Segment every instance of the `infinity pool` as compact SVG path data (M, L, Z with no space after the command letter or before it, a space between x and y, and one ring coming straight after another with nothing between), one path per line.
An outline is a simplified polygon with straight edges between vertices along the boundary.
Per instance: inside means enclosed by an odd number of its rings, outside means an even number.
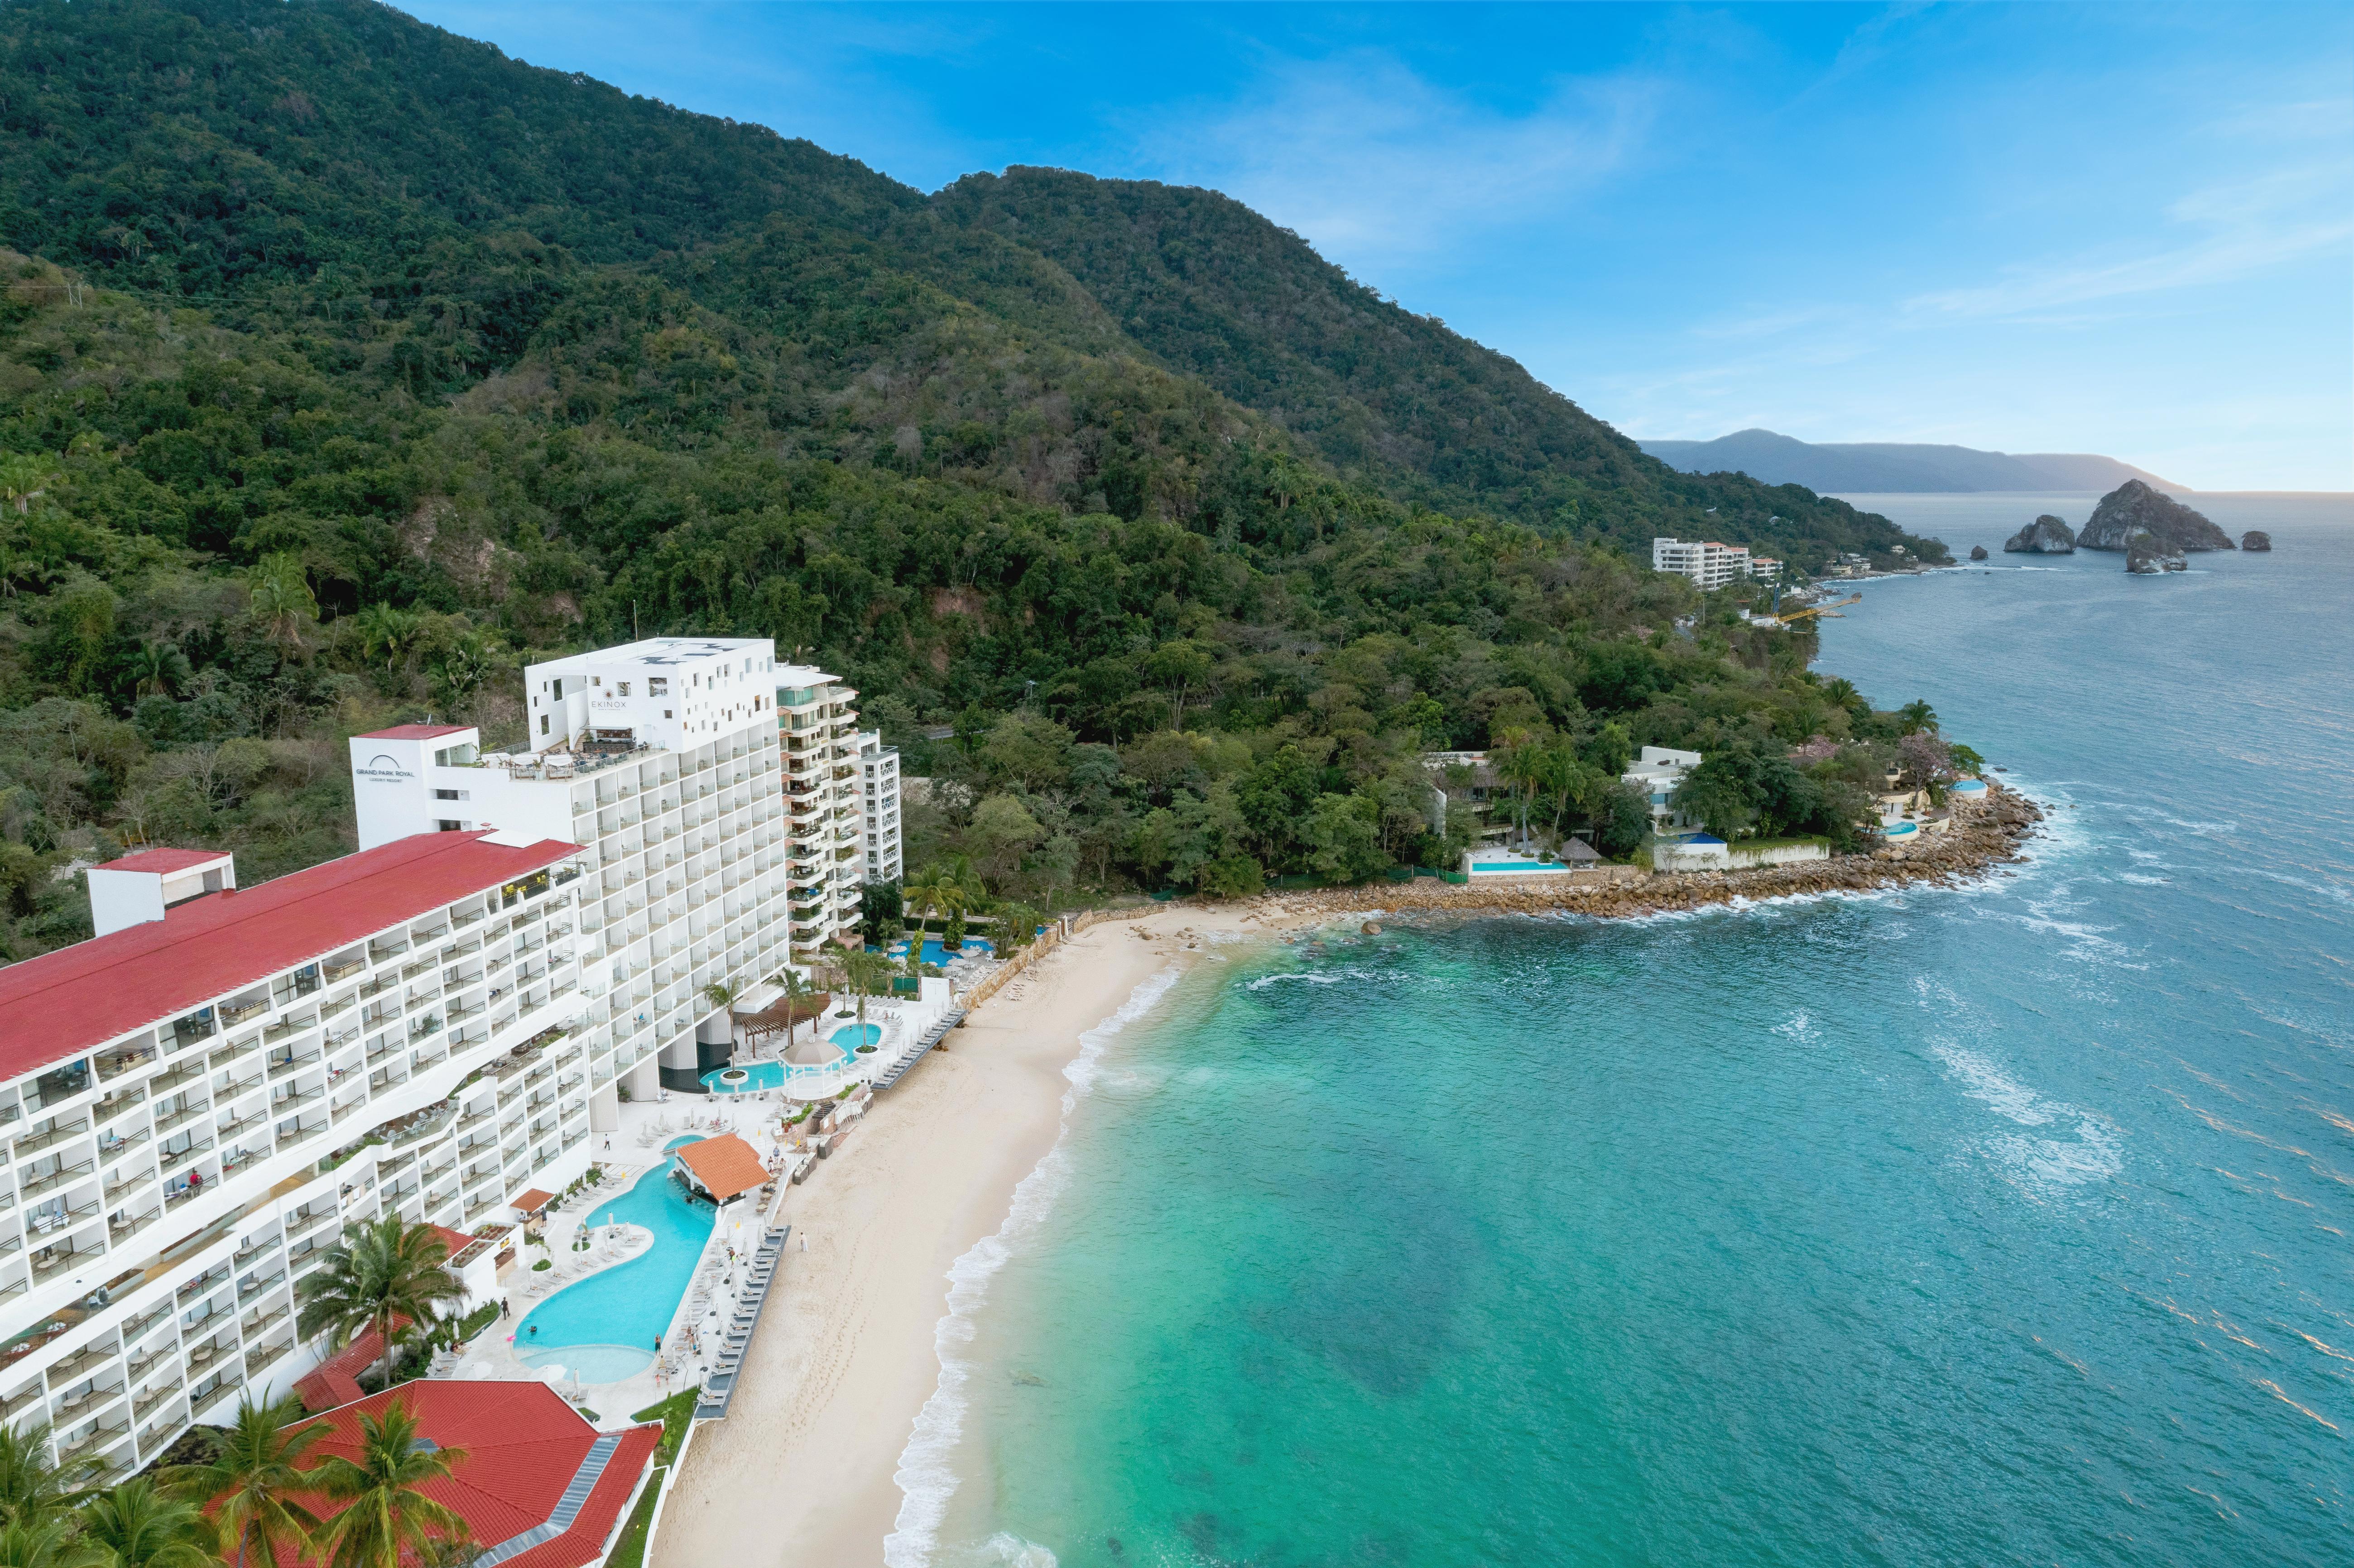
M686 1290L716 1221L710 1206L691 1203L663 1165L647 1172L625 1193L596 1207L592 1224L636 1224L652 1232L653 1245L641 1255L564 1287L532 1309L518 1326L514 1347L529 1367L558 1362L586 1383L612 1383L633 1375L649 1365ZM688 1136L671 1141L666 1150L700 1139ZM556 1253L558 1267L572 1254Z

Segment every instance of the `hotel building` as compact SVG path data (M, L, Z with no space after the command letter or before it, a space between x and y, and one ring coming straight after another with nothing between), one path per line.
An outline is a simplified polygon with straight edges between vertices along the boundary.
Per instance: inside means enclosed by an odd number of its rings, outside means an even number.
M485 755L472 727L403 725L351 742L361 851L246 890L226 853L149 850L90 872L95 938L0 970L0 1421L49 1423L61 1457L101 1456L120 1474L145 1466L193 1424L224 1421L240 1392L285 1393L317 1360L295 1337L293 1288L350 1224L392 1213L466 1234L453 1266L487 1290L522 1193L568 1184L618 1120L618 1097L693 1086L729 1053L730 1020L704 987L749 988L787 961L785 803L770 642L660 638L528 669L531 751Z
M1711 541L1682 542L1671 537L1655 537L1652 543L1652 569L1686 576L1706 591L1753 575L1753 563L1747 547Z
M805 665L779 670L775 687L776 727L782 742L790 852L788 865L791 940L797 949L811 950L832 939L847 946L858 944L860 890L876 863L864 844L863 737L857 733L856 693L832 674ZM893 863L896 864L896 810L892 812Z
M875 884L901 881L904 870L901 854L899 758L896 749L884 745L879 730L858 734L857 740L864 788L863 805L866 880Z

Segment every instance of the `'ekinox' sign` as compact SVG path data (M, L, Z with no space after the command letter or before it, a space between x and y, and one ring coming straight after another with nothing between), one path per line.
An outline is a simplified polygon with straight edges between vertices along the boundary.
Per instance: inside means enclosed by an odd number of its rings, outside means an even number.
M383 783L397 784L405 781L414 781L419 776L401 766L398 759L387 754L377 754L362 766L354 769L355 778Z

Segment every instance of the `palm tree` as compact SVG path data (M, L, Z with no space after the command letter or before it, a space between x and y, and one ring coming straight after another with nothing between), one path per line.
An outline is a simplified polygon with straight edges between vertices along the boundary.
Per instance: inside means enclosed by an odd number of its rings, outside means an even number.
M1903 723L1903 734L1911 734L1925 730L1935 733L1939 727L1939 719L1926 700L1916 699L1898 709L1898 715Z
M0 1568L108 1568L109 1559L104 1550L80 1541L71 1520L58 1517L35 1523L11 1523L0 1528Z
M196 1505L176 1497L146 1477L136 1477L94 1497L79 1513L83 1539L111 1554L109 1568L215 1568L219 1560L198 1542L210 1526Z
M812 986L797 971L787 967L779 977L788 1007L787 1053L790 1050L798 1025L801 1003L814 993Z
M36 1422L22 1427L0 1427L0 1525L32 1527L63 1516L86 1497L105 1470L102 1459L92 1456L58 1464L50 1458L50 1430L46 1423Z
M388 673L396 672L404 655L414 653L424 624L419 614L383 603L366 607L356 618L356 627L362 641L363 657L371 662L381 659Z
M1490 762L1495 776L1513 789L1514 803L1522 842L1527 840L1527 806L1545 774L1544 754L1541 746L1525 731L1514 729L1501 737L1502 744Z
M887 979L894 966L885 955L870 949L845 949L831 943L834 959L857 997L857 1016L863 1043L866 999L878 982Z
M0 501L20 515L28 514L34 503L60 475L53 460L43 454L11 454L0 460Z
M278 644L283 654L292 658L303 651L302 633L303 626L316 620L319 608L299 556L288 551L265 556L247 575L252 613L270 641Z
M172 690L188 680L192 673L190 663L177 645L170 641L158 640L143 643L135 659L137 677L134 696L168 695Z
M317 1540L317 1554L328 1568L401 1568L403 1556L416 1558L466 1531L465 1522L448 1507L424 1495L420 1489L427 1482L448 1478L468 1455L461 1448L436 1448L422 1440L416 1420L404 1402L395 1401L380 1419L363 1411L358 1459L330 1456L313 1474L317 1491L347 1506L330 1520Z
M919 949L924 924L947 898L961 896L961 890L936 871L928 869L908 882L904 891L905 900L917 910L917 933L915 948Z
M431 1225L408 1224L389 1213L378 1221L352 1228L330 1251L322 1266L298 1284L296 1294L302 1305L296 1326L304 1337L324 1335L339 1349L372 1329L384 1345L383 1367L388 1379L393 1359L394 1319L403 1316L415 1325L428 1323L437 1307L463 1300L466 1288L447 1270L448 1245Z
M249 1393L241 1399L235 1417L207 1464L180 1467L166 1473L167 1482L211 1510L210 1522L220 1557L234 1568L259 1567L309 1553L319 1520L298 1498L314 1488L313 1478L299 1464L309 1447L331 1431L323 1423L304 1424L300 1400L292 1395L266 1404L257 1403Z

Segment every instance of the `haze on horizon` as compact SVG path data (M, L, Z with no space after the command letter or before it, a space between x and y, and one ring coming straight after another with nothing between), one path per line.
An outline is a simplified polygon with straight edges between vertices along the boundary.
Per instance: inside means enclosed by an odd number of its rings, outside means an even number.
M536 64L585 72L688 109L770 125L930 191L968 172L1027 163L1218 188L1295 229L1358 278L1502 353L1633 437L1707 440L1756 425L1810 441L1938 441L2000 450L2103 452L2201 489L2354 490L2354 13L2334 7L1412 7L669 5L431 0L412 13Z

